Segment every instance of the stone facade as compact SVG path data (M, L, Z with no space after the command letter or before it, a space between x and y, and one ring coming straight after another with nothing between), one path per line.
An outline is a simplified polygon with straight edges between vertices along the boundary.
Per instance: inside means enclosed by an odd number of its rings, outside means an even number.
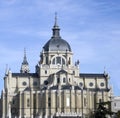
M24 53L24 57L22 65L19 73L12 73L11 70L7 70L4 79L4 88L2 92L1 98L2 112L1 114L2 118L57 118L60 116L64 118L66 117L79 118L83 116L89 117L96 109L98 103L102 101L107 102L105 101L110 101L110 91L108 83L110 77L105 72L100 74L96 73L93 74L89 73L80 73L79 60L74 63L72 62L73 54L70 45L66 41L61 38L60 33L60 29L57 23L57 18L55 18L55 23L53 27L53 34L51 38L43 47L43 49L40 55L40 62L36 65L36 69L35 73L29 73L29 65L27 61L26 52Z
M111 104L112 112L117 113L119 110L120 112L120 96L118 96L114 97L116 96L112 96L112 103Z

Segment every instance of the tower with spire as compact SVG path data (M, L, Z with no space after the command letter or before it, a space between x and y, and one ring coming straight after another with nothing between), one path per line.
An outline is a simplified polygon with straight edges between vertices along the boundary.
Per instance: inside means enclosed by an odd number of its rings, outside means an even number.
M24 56L23 61L21 65L21 69L20 72L23 73L29 73L29 66L26 55L26 49L24 49Z

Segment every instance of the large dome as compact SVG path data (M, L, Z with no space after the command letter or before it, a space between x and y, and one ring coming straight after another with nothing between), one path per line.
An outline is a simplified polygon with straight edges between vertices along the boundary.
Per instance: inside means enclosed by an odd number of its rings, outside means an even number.
M44 51L59 51L57 50L62 51L71 51L71 47L70 46L67 42L67 41L64 40L59 37L60 38L52 38L47 42L43 48L44 48Z
M60 29L58 25L57 24L57 17L55 20L55 23L52 30L53 30L53 35L49 41L45 44L43 48L45 52L46 51L59 51L57 50L62 51L71 51L71 48L67 41L63 40L60 36Z

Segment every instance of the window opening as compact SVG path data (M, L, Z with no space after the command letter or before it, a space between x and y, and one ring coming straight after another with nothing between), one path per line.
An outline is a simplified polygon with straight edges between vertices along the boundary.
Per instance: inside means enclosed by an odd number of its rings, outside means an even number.
M84 106L86 106L86 98L84 98Z
M47 70L45 70L45 74L47 74Z
M63 83L67 82L66 81L66 78L63 78Z
M60 83L60 78L57 78L57 83Z
M30 107L30 101L31 100L27 99L27 107Z

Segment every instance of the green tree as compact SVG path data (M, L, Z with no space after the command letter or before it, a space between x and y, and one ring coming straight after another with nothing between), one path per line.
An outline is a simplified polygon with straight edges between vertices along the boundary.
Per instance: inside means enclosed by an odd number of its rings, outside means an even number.
M111 110L111 103L109 102L100 102L99 104L98 102L98 107L95 112L95 118L106 118L106 115L110 115L110 117L113 113ZM108 107L107 108L105 107L107 104Z
M116 118L120 118L120 110L118 111L116 116L118 117Z

